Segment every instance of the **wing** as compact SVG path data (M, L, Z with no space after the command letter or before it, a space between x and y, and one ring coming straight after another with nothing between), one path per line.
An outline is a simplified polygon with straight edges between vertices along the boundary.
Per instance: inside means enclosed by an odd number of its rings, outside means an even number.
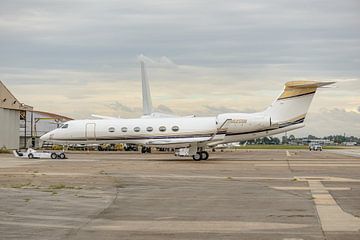
M104 119L119 119L115 117L105 116L92 114L91 116L95 118Z
M160 147L162 146L167 147L186 147L194 143L202 143L211 141L213 137L212 136L210 137L197 137L191 138L171 139L167 139L149 140L146 144L147 146Z

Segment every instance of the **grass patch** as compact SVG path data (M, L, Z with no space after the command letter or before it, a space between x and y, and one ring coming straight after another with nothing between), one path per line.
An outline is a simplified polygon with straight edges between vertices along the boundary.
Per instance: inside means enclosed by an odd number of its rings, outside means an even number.
M16 184L9 186L12 188L23 188L28 186L32 183L29 182L27 183L22 183Z
M76 186L67 186L64 184L52 184L54 185L50 185L48 188L48 189L53 190L69 189L72 189L79 190L83 188Z
M52 189L62 189L66 188L66 185L62 184L53 184L55 185L51 185L47 188Z
M4 146L0 148L0 154L6 154L10 153L10 150L9 150Z

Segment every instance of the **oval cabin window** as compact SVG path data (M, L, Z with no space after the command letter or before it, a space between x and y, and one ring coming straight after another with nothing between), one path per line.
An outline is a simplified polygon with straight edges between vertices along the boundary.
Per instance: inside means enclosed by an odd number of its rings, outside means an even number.
M121 130L123 132L127 132L127 128L126 127L122 127Z
M164 126L160 126L159 129L159 131L164 132L166 131L166 127Z
M147 127L147 129L145 129L149 132L152 132L153 130L153 128L151 127Z
M172 131L176 132L179 131L179 127L177 126L173 126L172 129Z
M134 130L134 132L140 132L140 127L135 127Z
M113 127L111 127L107 130L110 132L115 132L115 128Z

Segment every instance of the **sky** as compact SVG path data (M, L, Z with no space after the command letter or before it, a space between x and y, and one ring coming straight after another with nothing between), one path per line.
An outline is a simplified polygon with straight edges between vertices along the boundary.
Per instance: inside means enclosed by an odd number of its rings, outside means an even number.
M318 90L306 119L306 127L294 132L296 136L342 134L360 136L360 0L319 0L315 1L305 0L245 0L209 1L199 0L138 0L126 1L104 0L100 1L82 0L0 0L0 78L20 101L32 106L37 110L47 111L79 119L88 118L91 114L126 117L138 117L142 114L141 81L139 58L146 59L153 103L159 111L181 115L213 116L224 112L254 112L263 110L278 96L287 81L302 80L337 81L336 87Z

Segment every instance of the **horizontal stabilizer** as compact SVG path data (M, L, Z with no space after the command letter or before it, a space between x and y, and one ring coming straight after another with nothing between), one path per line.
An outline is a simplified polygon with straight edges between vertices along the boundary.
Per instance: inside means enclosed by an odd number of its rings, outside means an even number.
M318 88L329 85L336 83L334 82L326 82L308 81L290 81L292 82L288 82L285 84L285 88Z

